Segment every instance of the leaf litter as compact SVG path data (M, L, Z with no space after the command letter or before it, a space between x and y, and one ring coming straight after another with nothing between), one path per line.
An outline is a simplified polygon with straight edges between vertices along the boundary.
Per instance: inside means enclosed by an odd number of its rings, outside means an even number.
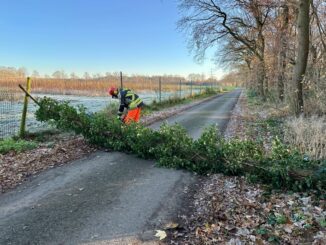
M313 244L317 245L326 244L325 220L326 214L325 207L326 203L325 200L320 200L312 194L309 196L303 196L303 194L267 193L260 185L251 185L242 177L232 177L220 175L213 175L206 180L201 190L196 193L194 202L195 210L190 216L181 216L184 235L179 236L180 231L171 231L169 244L264 244L269 244L273 243L282 244Z

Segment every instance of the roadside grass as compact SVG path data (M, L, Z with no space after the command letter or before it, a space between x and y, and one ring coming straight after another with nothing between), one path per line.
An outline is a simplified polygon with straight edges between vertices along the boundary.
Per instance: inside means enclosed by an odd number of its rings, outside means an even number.
M284 137L284 141L289 143L290 145L294 145L301 152L305 154L313 159L326 159L326 116L311 116L313 117L288 118L285 120L284 127L285 134Z
M61 130L54 128L50 128L52 129L47 129L35 132L25 132L25 138L21 139L16 136L11 138L7 138L0 140L0 154L6 154L10 152L20 153L37 148L41 144L45 144L49 147L54 144L55 140L61 140L65 138L69 138L75 135L73 132L65 132Z
M228 92L233 90L237 88L238 87L232 86L222 86L224 87L220 87L219 91L222 92Z
M271 141L272 138L278 138L285 144L290 145L293 149L297 150L302 154L309 158L316 160L326 160L326 117L321 115L315 115L307 114L298 118L292 117L289 113L288 108L283 104L276 105L277 103L273 100L264 102L259 99L255 92L249 90L247 93L247 98L249 109L252 113L256 114L256 120L250 122L248 129L248 134L251 138L262 142L265 140Z
M0 154L5 154L11 151L18 153L29 150L35 149L38 145L38 143L34 141L20 139L6 138L8 139L0 140Z
M249 138L253 139L258 142L263 143L267 143L266 141L272 142L271 141L272 139L277 137L278 138L283 140L284 136L284 121L279 118L275 117L270 117L272 118L261 119L263 118L256 118L258 119L254 121L256 122L251 122L248 126L247 130L247 134Z

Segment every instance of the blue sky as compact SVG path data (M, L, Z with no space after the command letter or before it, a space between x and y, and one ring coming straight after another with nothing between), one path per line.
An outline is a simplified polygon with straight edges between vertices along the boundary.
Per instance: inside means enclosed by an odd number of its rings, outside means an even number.
M131 74L132 73L152 75L159 74L177 74L185 76L190 73L201 73L210 74L212 67L215 75L220 75L221 71L216 69L209 57L202 66L195 62L187 47L186 36L177 30L176 23L180 17L177 6L177 0L1 0L0 25L2 35L0 39L0 66L26 67L30 73L35 69L42 73L52 74L56 70L64 69L67 73L74 72L81 74L87 71L91 73L100 73L120 71Z

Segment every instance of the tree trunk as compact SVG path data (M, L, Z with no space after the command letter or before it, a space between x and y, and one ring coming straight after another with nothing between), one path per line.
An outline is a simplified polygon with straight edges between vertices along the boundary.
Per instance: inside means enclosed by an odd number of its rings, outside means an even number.
M280 100L280 101L284 101L284 89L285 75L286 65L288 42L287 38L287 34L289 23L289 8L287 5L283 5L285 6L282 6L282 25L281 29L280 46L280 50L278 64L279 69L278 82L278 96Z
M264 59L260 59L259 61L258 68L258 86L259 90L258 90L261 97L263 101L266 101L265 81L266 73L265 64Z
M297 52L296 50L297 55L294 70L292 82L295 90L294 93L294 97L292 103L292 108L295 115L299 116L303 111L304 102L303 97L303 80L306 71L309 51L309 30L310 18L309 14L310 6L310 0L299 0L299 11L297 23L298 32L297 35Z
M257 18L257 25L259 26L258 41L257 39L258 46L258 50L259 54L258 59L259 59L258 70L258 83L259 91L260 95L264 102L265 100L266 102L266 95L268 92L268 84L266 80L266 76L265 59L265 55L264 57L265 51L265 41L263 33L263 26L259 21Z

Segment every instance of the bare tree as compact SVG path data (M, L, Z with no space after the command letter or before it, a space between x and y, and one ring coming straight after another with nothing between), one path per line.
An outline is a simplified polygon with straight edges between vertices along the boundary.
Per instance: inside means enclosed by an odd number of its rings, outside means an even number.
M63 79L67 77L67 75L64 70L58 70L56 71L52 74L53 79L54 78L61 79Z
M272 5L268 0L263 1L255 0L232 0L228 1L216 0L181 0L180 8L187 14L179 21L179 26L188 33L190 33L190 46L195 49L197 59L204 57L206 50L217 45L225 45L227 41L232 40L233 42L240 43L242 47L246 49L255 56L255 58L259 61L257 67L259 92L263 99L266 93L265 88L267 88L265 62L264 58L265 46L264 27L267 21Z
M289 7L286 2L281 6L281 26L279 43L280 49L278 59L278 96L281 101L285 100L284 99L284 92L285 74L287 63L287 56L288 42L288 38L289 18Z
M292 83L293 81L294 92L294 96L292 102L293 111L298 117L303 111L304 102L303 97L303 81L305 74L307 66L309 50L309 31L310 17L309 13L310 9L310 0L299 0L298 5L299 3L299 9L297 23L298 32L297 37L297 54L296 61L294 69Z
M73 79L78 79L79 78L78 75L77 76L75 72L71 72L73 73L70 73L70 78Z
M39 72L36 70L34 70L32 74L32 77L37 78L41 77L40 76Z
M27 73L27 69L25 67L21 67L19 68L18 68L17 72L18 76L23 77L25 77Z
M188 75L188 80L192 81L196 81L197 82L201 81L202 77L201 74L192 73Z
M89 73L87 72L85 72L83 76L85 78L83 79L89 80L87 79L91 79L91 77Z
M52 75L53 79L54 78L60 79L61 77L61 72L59 71L55 71Z

